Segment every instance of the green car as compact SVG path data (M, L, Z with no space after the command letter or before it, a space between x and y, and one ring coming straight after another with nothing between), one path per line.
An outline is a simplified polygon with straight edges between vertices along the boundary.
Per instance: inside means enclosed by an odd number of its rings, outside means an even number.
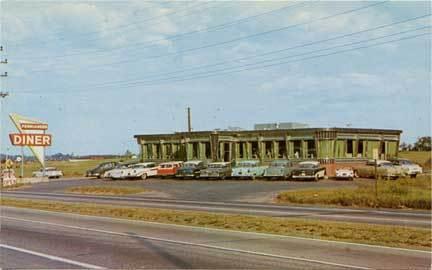
M260 177L262 177L267 166L262 166L258 160L248 160L244 161L239 161L236 165L232 170L231 178L247 178L254 179Z
M278 179L282 179L286 180L290 178L292 173L293 165L291 161L287 160L273 160L270 165L264 172L264 178L269 179L274 179L272 178Z

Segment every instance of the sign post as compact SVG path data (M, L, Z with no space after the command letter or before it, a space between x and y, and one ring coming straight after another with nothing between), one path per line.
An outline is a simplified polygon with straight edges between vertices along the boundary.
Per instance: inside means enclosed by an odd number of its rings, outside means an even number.
M16 133L8 134L12 145L17 146L21 146L21 177L25 176L24 175L24 156L23 147L25 146L29 147L32 152L41 165L43 169L43 176L45 176L45 148L52 145L52 137L50 134L46 134L46 130L48 129L48 124L39 121L15 114L10 114L10 117L19 132L20 133Z

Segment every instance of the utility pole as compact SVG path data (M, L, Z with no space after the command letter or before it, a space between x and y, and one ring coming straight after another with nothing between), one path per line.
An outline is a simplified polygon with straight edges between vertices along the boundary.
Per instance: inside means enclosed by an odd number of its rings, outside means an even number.
M2 128L3 120L3 101L8 95L9 97L9 93L7 92L2 91L2 84L0 80L0 171L1 169L0 173L2 172L2 168L3 168L1 161L1 155L2 151L1 150L2 146L3 132L3 126ZM4 72L4 74L0 74L0 78L4 78L8 76L8 72ZM7 64L7 59L3 60L0 60L0 64ZM3 175L1 178L1 188L3 185ZM0 52L3 52L3 46L0 46Z
M189 106L187 109L188 128L188 129L189 134L192 130L191 121L191 109Z

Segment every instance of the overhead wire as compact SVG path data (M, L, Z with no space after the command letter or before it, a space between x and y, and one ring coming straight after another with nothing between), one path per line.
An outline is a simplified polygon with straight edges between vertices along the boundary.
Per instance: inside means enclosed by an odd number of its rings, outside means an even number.
M130 83L119 85L112 85L115 86L120 86L120 89L130 88L141 85L144 86L149 86L170 83L199 79L231 74L246 71L260 69L297 62L328 56L377 46L391 43L404 40L416 38L430 34L430 32L423 33L404 37L377 43L337 51L324 54L315 55L287 61L281 61L279 60L302 56L310 54L315 54L319 52L326 51L349 46L356 45L394 36L416 31L424 29L431 28L431 26L424 26L415 29L404 31L383 36L371 39L348 43L317 50L315 50L304 53L283 57L276 59L270 59L245 65L229 68L227 68L205 72L190 74L186 77L173 77L150 81L145 81ZM68 90L83 90L83 88L76 88ZM91 87L93 88L88 88L89 90L101 87ZM264 64L268 62L274 62L278 61L280 62Z

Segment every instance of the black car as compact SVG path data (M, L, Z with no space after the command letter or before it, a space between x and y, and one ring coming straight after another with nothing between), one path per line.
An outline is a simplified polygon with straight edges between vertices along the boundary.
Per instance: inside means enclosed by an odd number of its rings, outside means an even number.
M204 162L199 160L193 160L185 162L184 162L182 167L179 168L176 173L176 177L179 178L197 178L200 176L200 172L201 170L206 168Z
M101 178L106 171L114 169L119 163L117 162L105 162L98 165L98 166L92 169L86 171L86 177L94 177Z
M312 179L316 181L325 177L325 173L326 171L324 167L322 167L318 161L303 161L305 162L301 162L293 169L292 174L292 178L295 179Z

